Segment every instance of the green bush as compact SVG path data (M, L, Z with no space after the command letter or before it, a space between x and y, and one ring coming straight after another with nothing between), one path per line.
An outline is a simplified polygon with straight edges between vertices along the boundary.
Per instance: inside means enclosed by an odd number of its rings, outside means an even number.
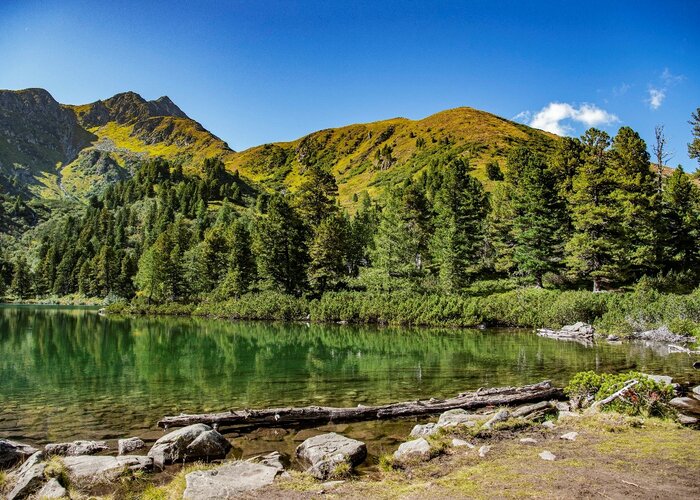
M638 380L637 384L631 387L623 396L605 405L601 408L606 411L614 411L632 416L637 415L667 417L675 414L668 404L673 397L673 388L669 384L659 383L638 372L632 372L617 374L599 374L592 371L576 373L565 389L566 394L580 407L584 408L589 406L595 401L600 401L617 392L632 380Z

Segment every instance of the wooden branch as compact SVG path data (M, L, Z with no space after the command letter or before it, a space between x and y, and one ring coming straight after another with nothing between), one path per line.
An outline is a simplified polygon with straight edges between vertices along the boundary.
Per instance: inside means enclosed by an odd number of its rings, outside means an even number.
M387 419L434 414L453 409L473 410L489 406L516 405L564 398L563 390L552 386L548 380L540 383L521 387L509 387L489 389L481 389L475 392L462 393L453 398L442 400L432 398L428 400L406 402L377 406L359 406L352 408L321 407L317 406L252 410L248 409L206 414L182 414L178 416L166 416L157 423L161 428L181 427L198 423L203 423L218 427L288 427L301 425Z
M628 390L639 382L638 380L634 379L633 380L625 382L626 385L620 390L602 400L593 403L589 409L590 411L594 411L598 408L615 400L623 396Z

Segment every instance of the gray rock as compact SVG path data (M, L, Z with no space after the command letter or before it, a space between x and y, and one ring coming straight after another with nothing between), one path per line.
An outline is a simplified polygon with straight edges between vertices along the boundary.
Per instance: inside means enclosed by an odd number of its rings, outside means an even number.
M700 385L699 385L692 388L692 393L698 396L700 396Z
M186 475L186 488L182 497L189 500L214 500L238 497L242 493L271 485L280 472L278 468L269 466L262 463L255 463L247 461L236 461L227 463L213 470L199 471L192 472Z
M700 415L700 400L690 397L677 397L670 400L669 403L671 406L686 413L690 413L691 416L696 415Z
M698 418L687 415L682 414L678 414L678 422L683 425L695 425L699 422Z
M555 404L556 409L559 411L571 411L571 407L569 403L557 401Z
M476 425L477 421L484 417L470 413L462 409L453 409L445 412L440 416L436 425L440 428L449 427L453 427L463 425L468 427L472 427Z
M138 437L133 437L129 438L123 439L118 440L118 454L123 455L131 453L139 449L145 448L145 442Z
M89 484L104 483L115 480L123 474L127 469L133 471L147 471L152 469L153 465L153 459L145 456L124 455L115 457L111 456L96 456L85 455L81 456L67 456L62 460L67 468L72 479L76 480L82 484Z
M692 336L675 334L670 331L668 327L662 325L662 327L655 329L642 332L636 332L631 335L632 338L657 342L666 342L681 343L692 342L696 339Z
M154 465L161 468L166 464L170 464L175 462L205 459L224 458L232 446L221 434L204 424L194 424L169 433L157 440L147 454L153 459Z
M560 436L560 439L572 441L575 441L578 435L578 433L576 432L570 432Z
M547 420L541 423L542 427L544 427L551 430L552 428L553 430L556 426L553 421Z
M554 461L557 457L552 453L546 450L539 453L539 457L543 460L550 461Z
M29 445L5 439L0 439L0 470L8 469L25 460L38 451L38 450Z
M72 442L47 444L44 449L46 455L70 456L87 455L97 454L98 453L109 449L105 441L76 441Z
M36 496L42 500L45 499L64 498L68 497L67 490L60 484L56 478L51 478L41 489Z
M610 334L606 338L607 341L612 342L616 342L620 340L619 336Z
M431 457L431 447L427 440L423 438L417 439L403 443L399 446L398 450L394 452L393 458L397 461L402 462L410 460L429 460Z
M296 454L299 458L309 463L311 467L306 471L319 479L328 479L339 464L346 463L353 467L363 462L367 456L367 449L365 443L357 440L351 439L336 433L328 433L309 438L297 447Z
M265 455L259 456L248 459L249 462L255 463L259 463L267 466L276 468L281 472L283 472L285 468L283 462L283 457L279 452L275 451Z
M518 441L522 444L537 444L537 440L533 438L522 438Z
M560 420L564 418L578 418L582 415L580 413L569 411L559 411L558 415L558 419Z
M478 451L479 457L484 458L489 451L491 450L491 446L485 445L484 445L480 447Z
M43 484L45 480L44 476L45 464L40 462L44 459L42 452L36 452L15 472L11 476L14 481L14 486L8 496L8 500L23 499L35 493Z
M510 413L506 410L500 410L487 421L482 427L484 429L491 429L495 424L506 421L510 417Z
M418 437L431 435L435 433L439 428L436 424L431 422L423 425L419 424L415 425L412 430L410 434L411 437Z
M673 383L673 378L669 376L648 374L642 373L640 374L650 379L657 383L662 384L672 385Z
M471 449L475 447L474 445L464 440L456 438L453 438L451 442L452 446L455 447L467 447Z

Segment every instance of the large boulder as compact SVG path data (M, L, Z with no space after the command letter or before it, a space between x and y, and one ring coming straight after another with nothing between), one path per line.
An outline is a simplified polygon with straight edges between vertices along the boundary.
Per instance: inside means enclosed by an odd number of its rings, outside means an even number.
M79 441L60 443L51 443L46 445L44 449L46 455L70 456L89 455L96 454L109 449L108 445L103 441L87 441L77 440Z
M176 462L198 460L202 459L206 460L224 458L232 446L225 437L206 424L194 424L169 433L157 440L149 451L148 456L153 458L154 464L160 468L167 464Z
M134 471L148 471L152 469L153 465L153 461L150 457L129 455L117 456L96 456L84 455L82 456L68 456L63 458L63 462L69 472L71 479L75 480L80 484L93 484L110 482L121 476L127 470Z
M43 457L41 452L37 452L28 460L23 465L13 476L14 482L14 486L6 498L9 500L20 500L30 496L43 486L45 479L44 474L45 466L41 461Z
M5 439L0 439L0 470L8 469L25 460L38 451L38 450L29 445Z
M309 463L311 467L306 471L319 479L327 479L333 475L337 467L343 464L348 464L351 468L363 462L367 456L367 449L365 443L357 440L351 439L336 433L328 433L309 438L296 448L296 453L299 458Z
M409 441L401 444L393 456L394 460L398 462L415 461L423 461L431 459L431 447L427 440L423 438L420 438L415 440Z
M186 488L182 497L189 500L214 500L235 498L239 497L242 493L258 489L272 484L275 478L284 470L277 467L261 463L256 463L248 461L238 461L227 463L212 470L198 471L192 472L186 475Z

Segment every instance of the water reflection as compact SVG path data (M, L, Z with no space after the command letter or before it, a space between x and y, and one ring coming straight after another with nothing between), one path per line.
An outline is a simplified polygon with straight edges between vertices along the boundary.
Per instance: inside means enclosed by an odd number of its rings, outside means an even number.
M665 356L643 346L601 344L592 348L538 337L528 332L355 327L351 326L228 322L205 319L100 317L94 310L62 308L0 307L0 435L37 441L91 437L109 438L147 431L161 415L235 408L314 404L341 405L374 404L433 396L448 396L476 387L532 383L547 378L564 385L573 372L590 369L616 371L632 369L671 374L686 380L696 375L686 355Z

